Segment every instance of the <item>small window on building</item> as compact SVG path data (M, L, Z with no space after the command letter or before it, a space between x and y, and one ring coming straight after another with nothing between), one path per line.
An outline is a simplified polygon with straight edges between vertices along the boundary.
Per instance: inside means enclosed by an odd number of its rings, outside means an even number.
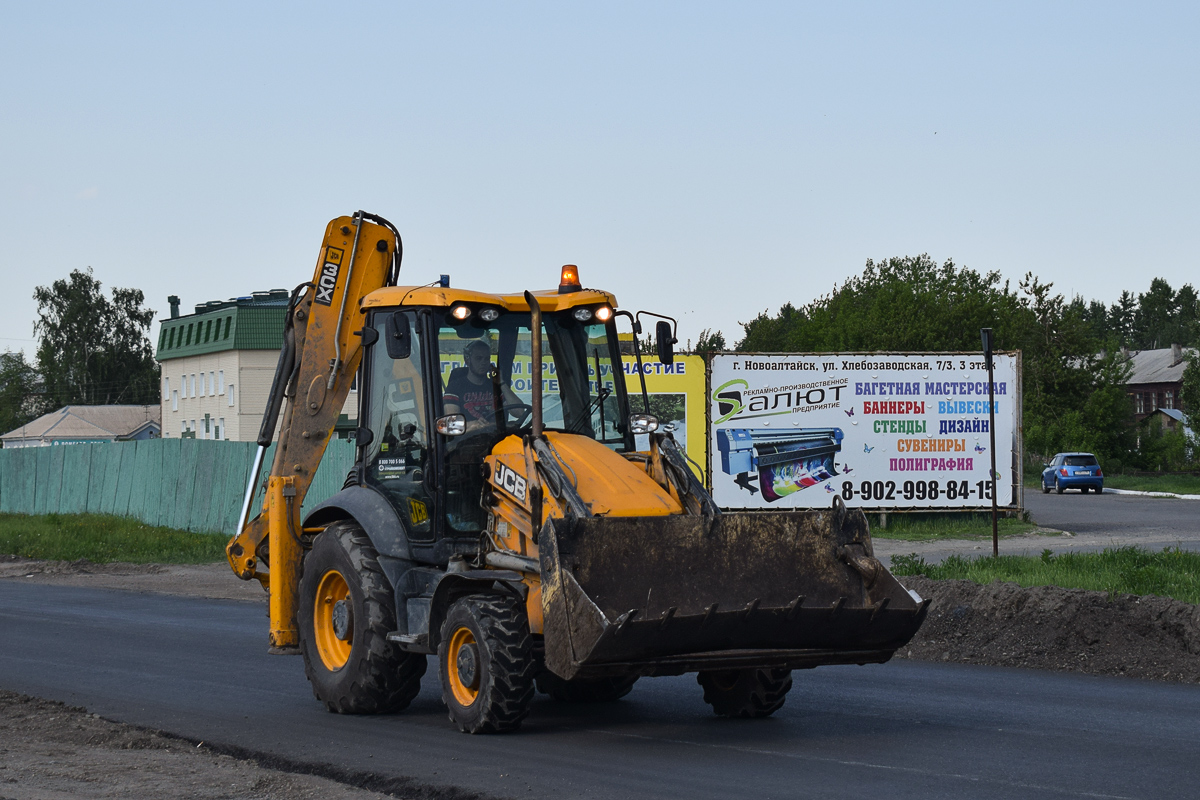
M204 340L207 344L210 340L212 332L212 326L213 322L210 318L207 322L205 329L205 336Z
M160 350L164 349L165 344L167 336L167 331L164 327L164 329L160 331L160 338L158 344L158 349Z
M186 435L188 431L187 420L181 420L181 437Z
M163 392L162 396L165 398L169 398L171 393L170 388L169 377L164 376L163 381Z
M196 373L191 373L191 389L190 396L194 398L197 396L197 388Z
M209 374L209 395L214 397L217 393L216 373L211 371Z
M233 407L235 403L234 394L234 384L230 383L227 388L228 402L228 407Z
M218 370L217 374L218 378L218 395L224 395L225 391L225 386L224 375L223 370Z
M223 339L228 339L230 335L232 319L232 316L225 318L225 326Z
M185 345L190 345L192 341L192 336L194 327L194 323L189 323L187 328L187 332L186 336Z
M172 411L178 411L179 401L179 390L173 391L171 396L172 400Z
M1169 409L1174 409L1174 394L1173 390L1167 390L1165 393L1165 397L1164 408Z
M219 418L218 423L218 434L217 438L221 440L227 440L227 432L225 424L225 418Z

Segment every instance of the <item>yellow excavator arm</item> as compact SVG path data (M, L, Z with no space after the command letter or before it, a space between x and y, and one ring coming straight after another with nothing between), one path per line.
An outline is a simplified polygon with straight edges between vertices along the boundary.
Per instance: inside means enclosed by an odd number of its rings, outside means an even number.
M235 533L225 549L232 571L244 580L257 579L270 593L270 643L275 652L293 652L298 645L296 595L303 553L300 508L323 455L362 358L363 298L372 291L395 282L403 247L397 231L387 220L361 211L352 216L335 218L328 224L311 281L298 286L288 306L284 343L258 441L258 449ZM287 402L261 511L252 519L248 519L266 449L271 443L284 398Z

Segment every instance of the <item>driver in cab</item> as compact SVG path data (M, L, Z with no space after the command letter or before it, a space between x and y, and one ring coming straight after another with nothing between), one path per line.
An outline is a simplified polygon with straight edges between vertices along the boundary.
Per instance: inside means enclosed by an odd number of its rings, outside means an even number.
M473 340L464 347L463 355L466 366L454 369L451 373L443 395L444 414L462 414L465 419L465 432L470 433L495 427L495 404L493 383L489 375L493 367L489 345L484 340ZM526 408L522 402L507 384L501 384L501 397L507 413L515 413L511 407Z

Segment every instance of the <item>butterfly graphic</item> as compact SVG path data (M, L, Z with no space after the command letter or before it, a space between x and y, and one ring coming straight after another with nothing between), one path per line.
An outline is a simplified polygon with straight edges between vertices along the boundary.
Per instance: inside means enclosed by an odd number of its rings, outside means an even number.
M824 487L826 489L827 493L834 493L835 491L831 486L831 485L827 483Z
M853 470L852 468L848 466L849 465L844 463L842 464L843 472L844 474L848 474L852 472Z
M854 408L852 407L848 410L844 410L844 413L849 417L853 417L854 415Z
M983 447L977 444L976 444L974 448L976 453L982 453L986 452L986 448Z
M864 443L864 452L866 453L870 453L875 448L870 446L869 446Z

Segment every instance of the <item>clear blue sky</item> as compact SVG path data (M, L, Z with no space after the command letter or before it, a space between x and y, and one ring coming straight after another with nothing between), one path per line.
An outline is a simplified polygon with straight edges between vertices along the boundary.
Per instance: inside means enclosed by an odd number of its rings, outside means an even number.
M612 289L624 306L677 315L684 340L710 327L737 341L741 322L787 302L805 303L860 271L866 259L923 253L1016 280L1031 270L1063 291L1112 302L1122 290L1145 291L1152 277L1200 284L1200 48L1197 4L909 3L544 3L204 3L90 4L3 2L0 59L0 225L6 312L0 319L0 347L32 349L33 288L90 265L105 286L137 286L162 316L170 293L192 304L301 282L310 276L325 222L361 207L396 222L407 245L403 282L424 283L447 271L458 286L504 291L554 286L561 263L579 263L585 284Z

